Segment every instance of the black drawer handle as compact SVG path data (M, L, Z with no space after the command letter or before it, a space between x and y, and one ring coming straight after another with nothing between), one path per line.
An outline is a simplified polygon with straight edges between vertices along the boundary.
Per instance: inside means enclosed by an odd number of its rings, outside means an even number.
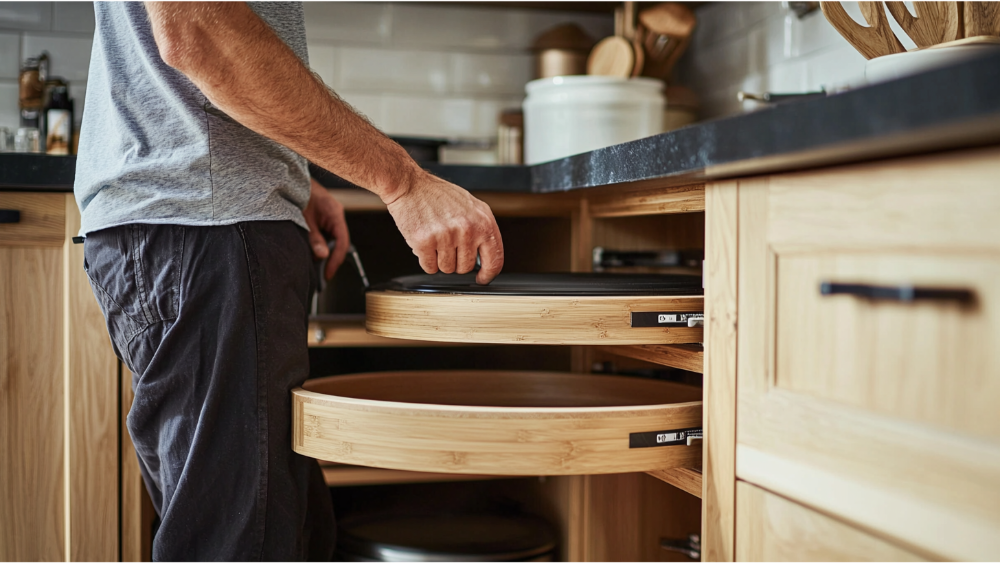
M4 209L0 209L0 223L19 223L20 221L21 215L19 210Z
M972 303L975 299L975 293L967 289L945 288L932 288L906 285L890 286L882 286L865 284L822 282L820 286L821 295L850 295L864 299L909 302L920 300L933 301L953 301L965 304Z

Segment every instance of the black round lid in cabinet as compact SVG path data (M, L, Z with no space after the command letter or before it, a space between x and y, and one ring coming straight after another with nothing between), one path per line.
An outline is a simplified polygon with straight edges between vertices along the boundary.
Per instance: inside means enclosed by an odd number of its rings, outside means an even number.
M371 334L384 337L414 340L491 344L603 345L684 344L702 342L704 301L701 276L694 275L626 274L612 273L501 273L489 285L477 285L474 274L441 274L405 276L373 288L366 293L366 329Z
M374 289L430 293L481 295L562 296L629 296L652 295L703 295L701 276L685 275L591 273L501 273L488 285L476 284L475 274L424 274L399 277Z
M547 522L539 517L528 515L455 514L451 515L404 515L353 519L341 523L338 532L337 559L345 561L397 561L401 562L440 561L551 561L556 544L555 535Z

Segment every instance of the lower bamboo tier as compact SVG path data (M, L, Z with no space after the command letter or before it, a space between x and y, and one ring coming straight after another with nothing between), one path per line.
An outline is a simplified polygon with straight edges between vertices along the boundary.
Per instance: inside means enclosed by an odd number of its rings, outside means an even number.
M684 429L700 428L702 419L701 389L663 381L627 377L544 372L489 371L415 371L344 375L311 380L293 391L293 439L295 452L318 459L356 465L414 471L490 475L564 475L639 472L681 467L700 467L702 454L700 443L667 445L659 439Z
M703 342L702 327L632 327L632 313L699 313L703 311L703 296L548 296L439 294L384 290L366 292L366 329L370 334L392 338L443 342L545 344L605 345L616 344L681 344Z

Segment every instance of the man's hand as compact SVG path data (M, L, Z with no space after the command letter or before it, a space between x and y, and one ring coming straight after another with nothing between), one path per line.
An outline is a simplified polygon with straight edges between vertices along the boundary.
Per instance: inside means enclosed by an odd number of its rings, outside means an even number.
M313 179L311 183L311 193L309 202L303 212L306 221L310 229L309 236L309 241L316 259L321 260L329 256L324 273L326 279L330 280L345 259L350 243L350 238L344 214L344 207L329 192ZM331 256L324 233L331 235L336 243Z
M487 284L501 271L504 261L503 246L498 226L489 206L458 186L424 172L404 193L388 204L388 209L400 231L418 259L423 270L430 274L440 271L444 273L467 273L473 270L478 252L481 259L481 267L476 279L478 284Z

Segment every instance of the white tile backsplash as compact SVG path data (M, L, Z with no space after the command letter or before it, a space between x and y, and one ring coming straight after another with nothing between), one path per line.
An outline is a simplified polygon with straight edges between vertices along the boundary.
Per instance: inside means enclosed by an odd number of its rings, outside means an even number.
M0 126L8 127L13 131L20 125L18 99L19 90L17 82L13 81L0 81Z
M694 89L702 98L702 118L716 117L760 107L753 103L738 104L734 93L740 89L758 93L769 92L790 93L811 91L824 87L830 90L864 86L865 59L846 42L818 10L800 19L782 6L780 2L720 2L701 5L696 11L698 22L690 49L678 66L675 75L678 83ZM844 2L845 8L854 19L863 21L856 2ZM901 39L904 45L908 45L909 38Z
M346 47L337 50L337 86L350 90L391 91L423 93L446 93L449 87L449 58L447 53L426 51L375 49Z
M71 81L86 81L88 73L93 39L89 36L82 36L76 37L37 33L24 33L22 40L22 57L38 56L42 51L48 51L50 59L50 74Z
M0 2L0 28L18 30L36 30L47 31L51 29L53 2Z
M523 95L525 84L532 78L534 58L530 55L496 55L457 53L451 55L451 70L454 92L465 94L498 94Z
M95 27L95 15L93 2L77 2L53 2L53 20L52 31L59 32L76 32L93 34Z
M313 43L308 45L308 56L311 69L319 75L326 84L332 88L337 88L336 79L336 48L330 45Z
M330 41L359 44L384 44L388 42L391 34L391 24L390 5L382 2L304 2L304 12L307 40L310 44L315 41Z
M613 33L613 18L608 14L580 13L514 8L376 2L305 2L304 11L311 68L344 99L381 128L393 134L445 137L479 142L495 137L497 116L501 109L520 106L526 82L531 79L533 65L530 47L538 34L560 23L575 22L598 40ZM16 77L23 58L49 51L52 73L71 82L71 95L76 99L77 121L82 117L94 25L92 2L0 2L0 118L11 120L10 126L17 126Z
M20 35L13 33L0 33L0 78L11 78L15 79L19 76L20 62Z

